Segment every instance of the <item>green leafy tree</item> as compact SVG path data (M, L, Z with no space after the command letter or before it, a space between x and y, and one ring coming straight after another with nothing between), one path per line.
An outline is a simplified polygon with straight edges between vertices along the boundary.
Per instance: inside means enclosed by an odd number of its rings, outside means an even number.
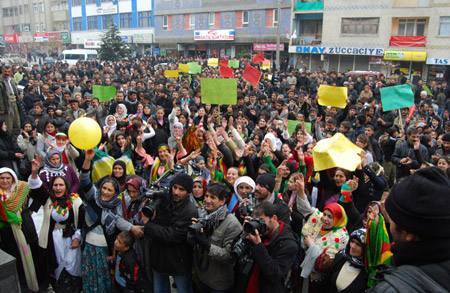
M118 26L112 21L109 29L102 37L102 41L101 46L99 50L99 59L107 61L117 61L129 55L130 52L129 49L119 34Z

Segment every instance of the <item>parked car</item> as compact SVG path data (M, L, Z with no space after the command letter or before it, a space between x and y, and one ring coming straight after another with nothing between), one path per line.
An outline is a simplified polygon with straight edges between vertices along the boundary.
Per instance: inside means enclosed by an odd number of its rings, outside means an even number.
M44 64L55 65L56 63L56 59L53 57L46 57L44 60Z
M26 58L23 58L20 54L14 53L8 53L4 55L3 55L0 60L1 63L7 65L17 64L21 64L26 65L27 63L27 62Z

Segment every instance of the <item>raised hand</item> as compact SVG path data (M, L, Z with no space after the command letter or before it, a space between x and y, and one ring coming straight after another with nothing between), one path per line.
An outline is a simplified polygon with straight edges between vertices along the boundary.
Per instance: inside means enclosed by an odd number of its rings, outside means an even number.
M33 179L36 179L38 174L41 162L42 157L36 154L34 159L31 162L32 173L31 175Z

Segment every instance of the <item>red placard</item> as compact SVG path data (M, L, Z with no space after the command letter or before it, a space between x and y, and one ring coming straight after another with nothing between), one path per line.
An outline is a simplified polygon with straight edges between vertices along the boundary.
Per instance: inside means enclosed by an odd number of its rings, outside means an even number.
M220 61L220 65L221 69L223 67L228 67L228 60L222 60Z
M261 54L257 54L253 57L252 62L255 63L259 63L264 61L265 60L264 53L259 53Z
M221 67L220 70L220 77L228 78L232 78L233 76L233 68Z
M257 87L261 76L261 72L254 67L247 63L247 64L244 70L243 77L243 78L255 87Z

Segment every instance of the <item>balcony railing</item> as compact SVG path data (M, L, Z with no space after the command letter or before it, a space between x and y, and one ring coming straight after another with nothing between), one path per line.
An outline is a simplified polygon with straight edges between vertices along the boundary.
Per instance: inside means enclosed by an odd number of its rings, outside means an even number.
M315 2L297 2L296 5L296 11L321 10L323 10L324 4L323 6L323 1L317 1Z
M298 45L303 46L301 45L310 46L316 46L321 44L321 36L299 36L295 39L292 39L292 45Z
M406 7L410 8L419 7L430 7L430 0L394 0L393 8L394 7Z

